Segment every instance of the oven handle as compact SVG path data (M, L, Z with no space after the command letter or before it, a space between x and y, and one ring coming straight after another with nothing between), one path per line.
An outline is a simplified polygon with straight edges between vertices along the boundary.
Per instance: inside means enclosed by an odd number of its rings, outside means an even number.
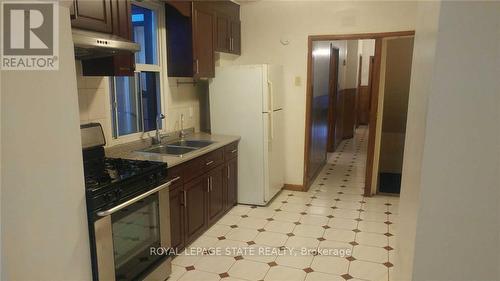
M97 212L97 216L102 217L108 216L128 206L157 192L171 185L176 181L180 179L180 177L177 177L159 186L140 195L120 204L114 207L104 211Z

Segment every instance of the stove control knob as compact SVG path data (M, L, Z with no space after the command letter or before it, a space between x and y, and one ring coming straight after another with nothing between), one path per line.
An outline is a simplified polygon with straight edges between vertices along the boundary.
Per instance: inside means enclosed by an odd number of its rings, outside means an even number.
M117 189L115 192L116 197L119 198L122 194L122 190L121 189Z
M110 202L111 200L112 202L113 197L112 193L107 193L105 194L104 194L103 198L106 203Z
M153 174L148 177L148 182L150 183L154 183L155 179L155 175Z

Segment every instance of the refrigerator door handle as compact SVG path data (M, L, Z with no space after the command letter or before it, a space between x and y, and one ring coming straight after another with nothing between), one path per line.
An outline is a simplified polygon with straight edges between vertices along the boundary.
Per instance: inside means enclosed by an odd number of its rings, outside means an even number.
M270 140L271 142L274 138L273 112L274 108L273 88L273 85L271 81L267 81L268 85L269 101L269 107L270 105L269 114L269 120L270 136Z

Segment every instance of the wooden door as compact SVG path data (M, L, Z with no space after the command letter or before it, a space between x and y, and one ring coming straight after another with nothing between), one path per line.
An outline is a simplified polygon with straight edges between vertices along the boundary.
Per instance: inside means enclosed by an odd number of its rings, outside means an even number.
M206 2L193 2L193 60L194 78L207 78L215 76L214 45L214 14L206 6Z
M225 208L227 210L237 204L237 199L238 167L238 160L237 158L233 158L226 163L226 195L227 193Z
M172 248L182 249L184 246L184 219L184 211L185 207L184 202L184 192L182 184L178 184L171 187L169 192L170 200L170 220L171 242Z
M309 78L311 90L310 111L310 118L306 127L306 133L308 135L306 155L307 159L307 170L304 172L306 189L310 183L312 183L325 164L327 159L328 135L328 129L331 103L330 96L330 60L331 55L325 56L311 56L310 66L307 66L311 69Z
M230 20L227 18L223 16L217 16L216 21L216 31L215 36L216 34L215 45L215 50L221 52L229 52L230 50L231 44L231 40L230 35L231 31Z
M213 224L217 220L218 220L224 211L224 175L225 170L223 164L208 173L206 177L208 186L208 221L209 225Z
M232 20L231 22L230 51L231 53L239 55L241 54L241 25L239 20Z
M338 134L339 132L337 124L338 124L337 120L339 116L338 112L338 77L339 55L339 49L333 48L332 46L331 51L330 61L329 88L329 98L328 121L328 133L327 152L334 152L338 144Z
M206 197L207 189L206 177L198 177L184 185L185 197L185 244L189 243L198 237L207 227L207 221L206 217L207 203Z
M72 8L71 15L71 23L72 27L87 30L99 32L109 33L113 33L112 13L111 8L111 0L96 0L92 1L84 0L74 0L74 4Z

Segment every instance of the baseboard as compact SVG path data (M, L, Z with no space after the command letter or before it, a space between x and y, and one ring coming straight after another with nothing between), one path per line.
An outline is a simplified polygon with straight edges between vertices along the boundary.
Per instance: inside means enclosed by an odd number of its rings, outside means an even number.
M300 191L304 191L303 186L304 185L288 184L284 184L283 189L285 190Z

